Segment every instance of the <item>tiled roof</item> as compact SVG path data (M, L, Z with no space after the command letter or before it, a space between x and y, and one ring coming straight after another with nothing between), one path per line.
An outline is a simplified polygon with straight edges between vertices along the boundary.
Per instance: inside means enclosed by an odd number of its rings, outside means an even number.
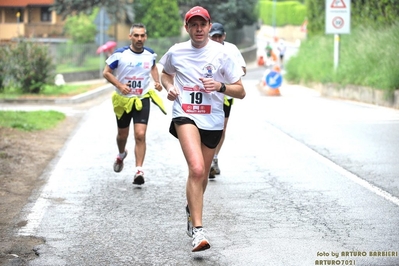
M1 0L0 3L0 7L22 7L40 5L53 5L55 0Z

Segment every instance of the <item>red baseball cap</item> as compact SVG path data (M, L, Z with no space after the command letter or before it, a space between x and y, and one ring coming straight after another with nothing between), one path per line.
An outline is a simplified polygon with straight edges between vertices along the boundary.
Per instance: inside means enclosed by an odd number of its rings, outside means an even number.
M195 6L188 11L185 16L185 23L187 24L190 19L195 16L200 16L204 18L205 20L210 21L211 19L209 14L207 10L204 8L200 6Z

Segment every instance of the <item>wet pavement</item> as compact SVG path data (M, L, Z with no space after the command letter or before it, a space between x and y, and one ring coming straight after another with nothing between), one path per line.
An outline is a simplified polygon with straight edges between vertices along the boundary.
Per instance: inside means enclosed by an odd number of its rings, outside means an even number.
M234 103L224 145L218 159L222 174L209 182L205 197L203 223L211 243L211 249L197 253L191 253L191 241L185 232L185 187L187 168L177 140L168 133L171 104L166 98L166 92L160 93L170 113L166 116L153 104L147 134L147 153L144 166L146 182L143 186L132 185L134 165L134 139L130 135L127 146L130 152L125 161L125 169L120 173L113 173L112 166L116 153L116 126L109 97L82 114L81 123L42 178L48 181L41 191L35 192L19 219L29 221L16 234L45 238L45 244L35 247L39 257L28 264L37 266L81 265L324 265L329 262L338 265L399 265L399 192L396 177L399 171L396 157L380 152L379 148L361 143L372 143L372 139L354 134L352 140L347 125L375 121L381 124L389 123L388 132L399 130L399 111L375 108L376 116L364 118L364 112L370 114L370 107L320 98L317 92L298 86L284 85L281 97L264 97L257 89L259 70L250 71L244 79L247 97ZM372 162L376 151L385 163L382 168L373 168L375 173L363 172L365 165ZM397 150L396 134L385 134L390 140L382 150ZM343 108L351 108L352 116L338 119L333 115ZM328 126L335 129L333 136L319 130ZM351 144L362 149L361 154L348 150ZM369 134L378 128L368 128ZM339 136L340 141L333 141L335 136ZM386 173L392 174L385 180Z

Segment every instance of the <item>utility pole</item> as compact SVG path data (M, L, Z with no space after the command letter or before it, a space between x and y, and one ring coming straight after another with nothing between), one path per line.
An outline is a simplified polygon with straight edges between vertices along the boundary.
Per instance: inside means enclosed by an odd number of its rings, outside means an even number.
M273 8L272 17L273 33L273 38L277 37L276 36L276 0L273 0Z

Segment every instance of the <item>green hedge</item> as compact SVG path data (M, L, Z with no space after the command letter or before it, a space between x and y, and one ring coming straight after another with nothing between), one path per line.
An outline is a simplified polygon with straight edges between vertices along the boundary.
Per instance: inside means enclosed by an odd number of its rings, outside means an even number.
M276 1L276 2L268 0L260 0L259 3L259 16L263 23L267 25L273 25L273 20L274 4L275 6L275 18L276 26L295 25L302 25L302 24L307 16L306 13L306 9L305 5L297 1Z

